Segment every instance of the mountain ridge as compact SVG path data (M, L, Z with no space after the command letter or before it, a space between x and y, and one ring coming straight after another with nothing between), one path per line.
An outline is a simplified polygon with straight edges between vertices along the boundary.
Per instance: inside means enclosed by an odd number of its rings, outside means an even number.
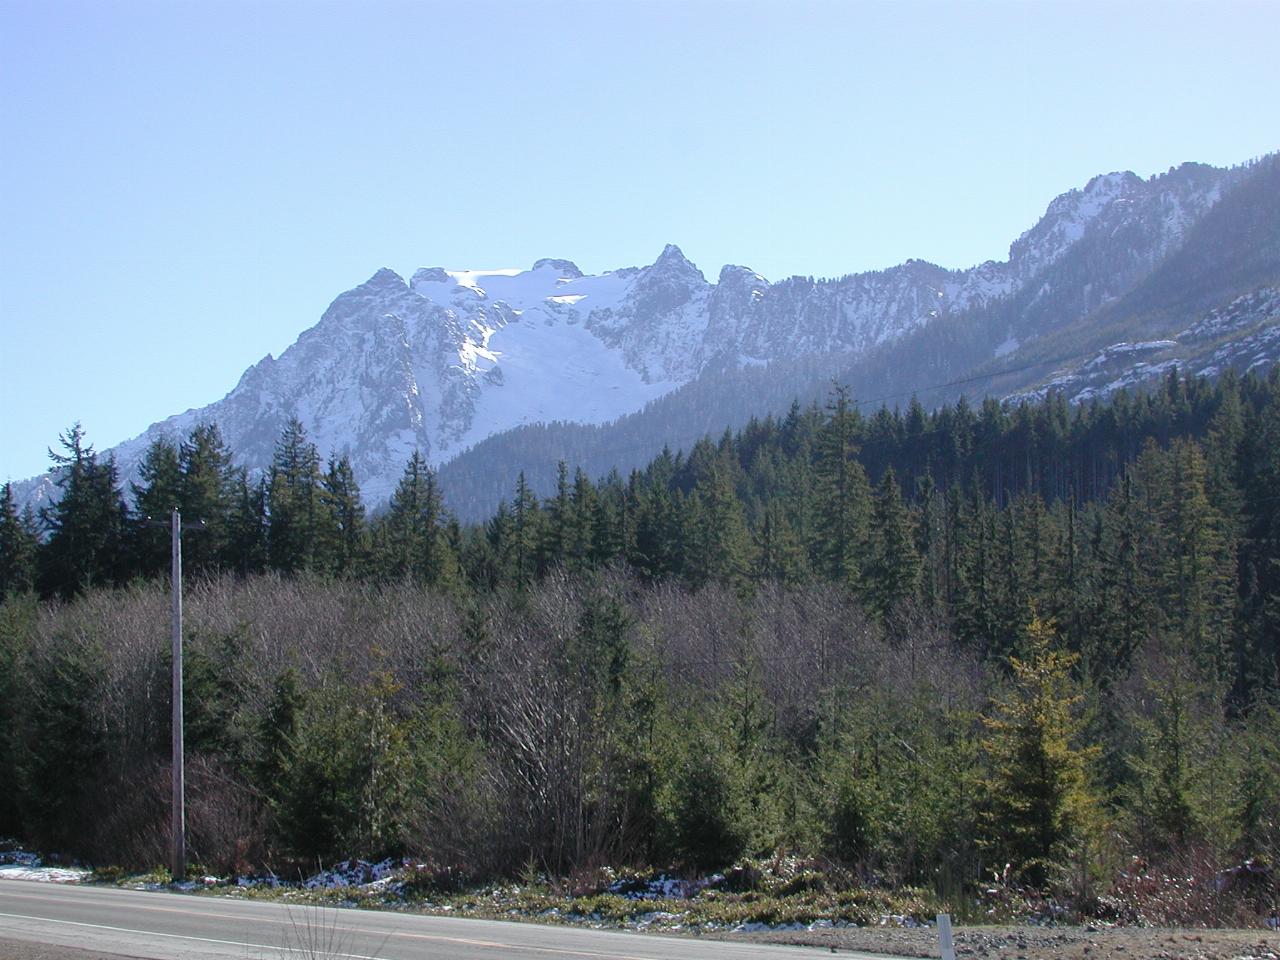
M599 428L634 414L700 380L752 381L751 368L837 370L876 383L880 372L858 373L869 360L919 353L937 353L931 361L914 360L916 385L935 384L992 361L1029 355L1028 347L1122 300L1182 247L1185 239L1255 168L1185 164L1145 180L1131 173L1105 173L1053 199L1040 219L1010 244L1008 258L955 271L916 258L891 267L822 280L796 276L772 282L745 265L724 265L713 283L672 243L651 264L586 275L569 259L541 258L528 270L454 270L423 266L406 278L386 266L335 299L317 321L277 358L269 354L245 372L222 400L163 420L113 449L125 480L132 478L148 443L159 437L178 438L200 422L217 422L239 461L254 473L268 467L278 434L290 418L300 418L323 455L348 456L370 503L385 501L414 449L439 468L496 435L540 423L570 422ZM27 499L50 495L50 477L26 483ZM814 374L798 374L793 395L812 393ZM1225 285L1213 307L1226 307Z

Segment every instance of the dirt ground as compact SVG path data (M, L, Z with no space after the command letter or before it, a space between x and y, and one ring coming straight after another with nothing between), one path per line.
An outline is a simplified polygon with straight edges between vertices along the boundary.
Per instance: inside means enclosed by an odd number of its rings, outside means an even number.
M955 930L957 960L1134 960L1280 960L1280 934L1263 930L1183 930L1132 928L1098 929L1075 927L969 927ZM852 928L806 932L727 934L724 939L804 945L826 948L837 955L845 949L909 957L940 957L935 929ZM0 937L0 958L7 960L120 960L115 956L92 951L17 943Z
M1267 930L1190 930L1180 929L1009 926L957 927L953 936L958 960L1123 960L1280 960L1280 933ZM842 950L855 950L910 957L940 957L936 930L931 928L911 929L889 928L850 928L803 932L760 933L729 936L753 941L827 947L837 954Z
M0 960L131 960L116 954L108 954L90 949L82 950L49 945L34 944L11 940L0 937Z

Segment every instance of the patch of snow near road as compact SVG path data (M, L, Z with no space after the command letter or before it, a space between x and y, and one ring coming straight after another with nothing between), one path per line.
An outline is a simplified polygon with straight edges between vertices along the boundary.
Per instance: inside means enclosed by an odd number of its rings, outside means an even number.
M384 886L392 877L394 873L406 866L406 861L396 860L389 858L376 863L355 859L348 860L320 872L306 879L302 885L308 889L327 889L359 886L374 887Z
M91 871L82 868L45 866L37 854L20 849L0 850L0 879L16 880L51 883L80 883L90 875Z
M669 877L664 874L652 879L641 881L628 878L619 879L608 886L606 891L629 900L656 900L687 899L695 896L707 887L723 881L723 875L717 874L698 880L690 880Z
M81 883L90 876L91 871L80 868L50 867L40 866L38 859L35 866L19 864L0 864L0 880L14 880L49 883Z

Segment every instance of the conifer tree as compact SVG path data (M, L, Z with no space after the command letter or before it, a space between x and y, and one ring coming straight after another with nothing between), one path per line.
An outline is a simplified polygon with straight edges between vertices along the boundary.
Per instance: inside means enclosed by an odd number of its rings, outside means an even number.
M592 525L592 559L597 566L630 555L634 547L635 533L634 505L618 472L615 468L596 489L596 505Z
M13 778L23 819L32 840L43 849L73 849L84 832L91 816L101 816L101 808L92 800L106 750L102 711L98 708L104 680L102 649L96 642L75 639L38 652L23 666L27 685L21 696L27 705L16 740L17 767ZM66 438L74 444L78 432L74 428Z
M325 569L321 551L327 535L330 518L323 502L318 451L308 439L303 425L296 417L288 422L276 444L274 457L267 481L267 536L268 558L272 568L285 573Z
M1078 651L1084 647L1082 635L1092 585L1086 577L1079 517L1073 495L1068 497L1060 510L1061 523L1056 552L1050 602L1046 608L1049 614L1060 627L1069 648Z
M1167 453L1151 451L1149 458L1157 468L1152 472L1154 506L1160 527L1156 560L1162 608L1199 661L1219 677L1225 677L1231 660L1230 632L1234 603L1231 587L1235 577L1235 544L1224 517L1208 500L1206 484L1207 475L1202 449L1193 441L1176 440Z
M515 495L512 501L511 512L512 522L509 560L514 583L525 587L533 581L537 573L539 550L543 535L544 518L537 499L526 479L522 470L518 477Z
M571 503L567 561L570 569L579 572L587 568L592 563L595 540L595 526L598 507L598 499L595 489L586 473L579 467L575 472Z
M1182 847L1202 834L1196 783L1209 744L1199 714L1203 710L1196 667L1189 649L1173 638L1170 650L1165 651L1160 672L1147 676L1142 701L1148 710L1134 719L1139 742L1129 758L1133 774L1129 800L1134 819L1133 831L1143 852L1148 857Z
M131 484L137 516L131 526L136 569L143 577L153 577L169 570L171 549L168 524L172 509L181 508L181 471L177 447L165 437L154 439L148 446L139 469L140 482Z
M290 666L277 673L271 685L271 692L264 711L257 718L254 742L256 752L252 765L253 778L274 811L288 790L283 777L294 763L294 749L298 720L305 702L296 668Z
M17 510L10 483L5 483L0 490L0 603L7 598L32 590L35 583L35 560L38 541L33 519L29 511L21 513Z
M922 562L920 594L925 611L935 611L947 596L947 563L946 498L936 486L932 474L926 469L919 481L916 496L919 505L915 537L917 546L917 553Z
M1251 858L1274 864L1280 856L1280 701L1258 698L1241 719L1239 727L1227 740L1233 747L1235 773L1231 812L1234 829L1234 851L1242 862Z
M653 482L627 497L627 503L634 503L634 537L627 556L630 563L649 577L659 579L675 575L682 567L681 542L681 521L685 513L683 498L678 491L672 492L663 482Z
M1241 663L1238 695L1243 699L1257 696L1264 690L1280 691L1280 496L1276 495L1280 487L1280 374L1273 373L1269 383L1269 399L1250 420L1241 445L1242 501L1244 536L1241 541L1242 599Z
M745 851L749 842L749 814L739 772L716 745L699 738L689 743L664 800L666 844L673 855L696 869L706 871L730 864Z
M360 492L349 458L345 455L340 458L331 457L322 484L322 501L333 522L327 530L331 538L322 551L332 561L332 572L339 577L356 576L362 572L370 548L368 528Z
M866 593L870 608L883 618L918 593L920 581L920 563L914 540L912 519L902 499L894 470L888 467L874 495L871 534L871 555L868 567Z
M179 447L179 503L183 519L201 523L198 535L183 540L183 570L192 574L211 572L223 566L230 534L230 524L235 500L237 474L233 466L231 454L216 423L197 425Z
M957 637L986 656L1000 657L1009 652L1013 640L1002 628L1007 624L1001 617L1001 594L996 556L995 511L983 496L976 483L971 489L968 501L956 516L957 539L955 608Z
M557 465L556 491L554 497L547 502L546 511L545 537L542 547L539 569L544 572L558 565L565 563L570 555L576 524L573 499L569 483L567 463L562 458Z
M818 568L828 580L853 588L859 587L865 558L869 498L869 487L865 472L856 458L859 421L846 388L838 385L828 406L830 416L820 433L817 472L819 481L818 502L814 517Z
M804 551L801 542L783 506L775 500L768 500L754 538L756 560L753 573L757 580L775 581L791 586L799 584L805 575Z
M1095 673L1103 682L1126 675L1133 657L1147 636L1153 621L1149 575L1140 561L1141 527L1132 471L1126 469L1105 508L1101 557L1099 608L1100 636L1091 654Z
M686 505L682 552L684 575L687 582L696 588L713 581L734 585L742 583L750 564L750 541L742 511L741 503L730 485L724 469L714 463L699 481Z
M1007 859L1027 882L1040 887L1086 843L1099 809L1089 773L1098 748L1079 744L1082 725L1076 711L1082 697L1070 674L1077 657L1054 648L1054 625L1034 617L1027 630L1027 658L1010 658L1014 686L983 720L988 733L982 745L989 765L986 834L988 844L1002 860Z
M434 585L452 581L456 573L456 559L445 534L446 517L436 475L416 449L407 464L382 523L382 564L385 575L393 577L409 577L420 583Z
M242 468L235 475L226 539L223 549L222 565L244 577L267 569L268 555L267 530L267 489L265 476L255 483L250 482L246 471Z
M127 573L127 561L125 533L127 512L117 485L117 471L112 457L101 462L92 447L84 442L84 432L77 422L59 439L64 453L50 452L61 494L55 503L39 512L49 536L40 555L41 565L39 577L43 593L67 596L96 585L118 582Z
M0 594L0 768L10 771L9 788L0 792L0 835L18 836L28 832L21 815L20 796L23 786L18 765L24 724L32 706L24 694L30 693L27 680L30 666L29 653L36 640L39 609L29 578L26 585L6 596Z

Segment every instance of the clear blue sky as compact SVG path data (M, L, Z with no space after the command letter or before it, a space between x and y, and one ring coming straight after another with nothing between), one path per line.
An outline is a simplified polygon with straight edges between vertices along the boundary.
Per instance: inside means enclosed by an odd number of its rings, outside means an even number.
M833 276L921 257L955 268L1006 255L1008 242L1033 223L1051 198L1101 172L1128 168L1146 177L1186 160L1231 164L1280 148L1280 2L729 2L725 0L457 3L404 2L0 0L0 481L29 477L47 467L45 449L77 418L101 450L168 415L221 398L250 363L287 347L337 295L383 267L525 267L541 256L569 257L587 272L652 262L665 242L676 242L712 279L724 262L745 263L772 279L796 273Z

